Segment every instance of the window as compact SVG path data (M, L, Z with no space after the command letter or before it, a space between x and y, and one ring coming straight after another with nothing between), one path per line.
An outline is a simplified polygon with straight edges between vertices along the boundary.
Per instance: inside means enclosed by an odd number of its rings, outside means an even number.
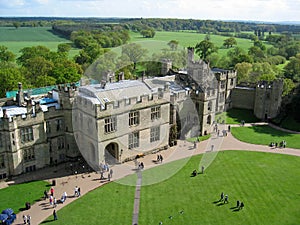
M34 140L33 133L33 128L31 127L24 127L23 129L22 127L20 131L21 135L21 142L28 142Z
M30 166L25 168L26 173L27 172L35 171L36 170L36 166L34 165Z
M57 119L56 121L57 129L55 130L59 131L63 130L63 120L61 119Z
M133 112L130 112L129 115L129 126L138 125L139 123L139 112L137 111Z
M160 128L159 126L157 127L152 127L150 133L150 142L154 142L159 140L160 138Z
M211 115L208 115L207 118L207 124L211 124Z
M46 133L49 134L51 133L51 122L50 121L46 121Z
M0 158L0 168L5 168L5 164L4 155L1 155Z
M58 137L57 140L57 145L58 149L64 149L65 142L64 137Z
M225 87L225 81L221 81L221 89L224 89Z
M27 148L29 149L25 149L23 152L23 158L25 162L26 162L30 161L35 160L35 153L33 148Z
M230 78L230 85L233 85L234 81L233 77L231 80Z
M129 139L128 141L129 145L128 143L128 148L131 149L138 147L139 147L139 132L137 132L129 134Z
M208 110L211 111L212 109L212 102L210 100L208 103Z
M154 120L160 118L160 106L155 107L151 108L151 120Z
M105 129L105 133L108 133L116 131L117 122L116 117L109 117L104 119L105 123L104 127Z

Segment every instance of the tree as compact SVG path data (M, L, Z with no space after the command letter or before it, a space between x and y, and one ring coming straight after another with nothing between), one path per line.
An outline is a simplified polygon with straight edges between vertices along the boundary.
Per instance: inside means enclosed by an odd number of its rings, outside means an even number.
M13 21L13 25L17 30L20 26L20 23L16 21L14 23Z
M141 35L146 38L153 38L155 35L155 30L151 28L147 28L149 29L144 29L140 31Z
M284 73L285 77L291 79L296 82L300 82L300 53L299 53L295 56L297 57L291 57L289 62L284 68Z
M172 40L168 42L168 45L171 49L173 51L177 50L177 49L179 42L175 40Z
M283 90L283 96L285 96L291 93L291 91L295 88L295 84L291 79L285 78L284 77Z
M20 57L17 58L17 62L22 65L26 67L29 67L26 65L28 60L37 57L41 57L47 60L49 59L50 55L50 49L44 46L34 46L32 47L26 47L21 49L20 52L22 53Z
M0 46L0 62L13 62L15 60L15 56L12 52L8 51L8 48L4 46Z
M204 40L200 42L201 43L196 44L195 48L196 52L200 57L201 59L206 60L207 60L207 57L214 52L217 52L217 48L215 47L213 43L207 40Z
M252 64L247 62L243 62L239 63L235 65L235 69L237 72L237 79L238 83L245 82L249 82L249 77L250 73L252 70Z
M62 53L67 53L65 54L69 53L70 49L71 51L71 45L67 43L63 43L58 45L58 49L57 52Z
M13 90L18 88L18 82L20 82L24 84L22 85L26 84L26 80L18 68L9 66L1 66L0 69L0 97L5 97L6 92L9 91Z
M147 51L146 49L142 48L142 46L136 43L133 43L126 45L122 47L122 53L123 55L127 55L132 63L134 64L134 70L136 69L136 65L139 60L140 62L145 55L146 55Z
M232 46L237 44L236 39L234 37L230 37L230 38L224 40L223 46L225 46L227 48L232 47Z

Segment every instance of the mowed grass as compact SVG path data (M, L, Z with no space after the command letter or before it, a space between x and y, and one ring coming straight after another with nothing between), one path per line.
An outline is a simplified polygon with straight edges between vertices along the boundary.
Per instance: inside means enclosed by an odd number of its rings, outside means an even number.
M25 204L26 202L30 202L32 204L39 200L43 197L43 194L44 190L48 190L49 188L49 183L48 183L44 181L32 181L34 182L30 182L21 184L13 185L3 189L0 189L0 211L1 213L3 209L9 208L13 209L15 213L17 213L23 209L25 208Z
M159 178L165 173L170 173L170 178L148 186L142 186L141 191L139 225L158 225L160 221L164 224L180 225L185 224L193 225L206 224L270 224L274 225L291 224L300 224L300 208L298 207L300 199L300 170L299 166L300 157L285 155L256 152L238 151L225 151L219 153L211 165L206 169L204 174L200 174L195 177L190 176L191 172L198 168L202 155L193 156L186 164L186 160L181 160L160 166L143 172L143 183L155 177ZM58 221L53 221L52 215L43 223L68 225L79 224L107 224L116 225L132 223L133 206L135 187L110 183L91 192L58 211ZM229 204L222 204L219 200L221 191L229 195ZM246 207L238 212L235 207L237 200L243 201ZM180 171L172 171L175 164L182 164Z
M277 141L278 145L281 141L285 140L287 143L287 147L292 148L300 149L300 134L294 134L285 132L278 130L275 129L268 126L254 126L252 127L232 127L231 130L232 135L236 138L244 142L255 144L265 145L269 145L272 142L276 143Z
M254 116L253 112L252 110L242 109L231 109L227 111L220 114L216 115L216 121L218 121L218 119L220 123L224 120L225 123L228 124L240 124L243 119L245 122L246 123L252 123L259 122L260 120Z
M51 32L51 27L19 27L18 29L10 27L0 27L0 45L7 46L8 50L12 52L18 56L20 56L20 50L25 47L31 47L40 45L48 48L52 51L57 51L57 46L62 43L71 43L70 41L64 38L60 37L56 35ZM71 58L72 57L77 54L78 54L79 50L75 48L72 48L69 54Z

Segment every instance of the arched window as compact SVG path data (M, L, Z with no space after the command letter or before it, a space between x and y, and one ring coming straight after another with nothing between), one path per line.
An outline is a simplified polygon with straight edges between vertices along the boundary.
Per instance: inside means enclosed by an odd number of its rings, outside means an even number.
M207 124L211 124L211 115L210 115L208 116L207 117Z

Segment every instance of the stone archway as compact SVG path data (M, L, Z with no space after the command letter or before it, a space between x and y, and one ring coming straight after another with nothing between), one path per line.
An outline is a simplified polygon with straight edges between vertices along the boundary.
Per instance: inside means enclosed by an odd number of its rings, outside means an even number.
M117 143L112 143L108 144L105 148L105 162L109 164L114 164L118 163L120 158L119 147Z

